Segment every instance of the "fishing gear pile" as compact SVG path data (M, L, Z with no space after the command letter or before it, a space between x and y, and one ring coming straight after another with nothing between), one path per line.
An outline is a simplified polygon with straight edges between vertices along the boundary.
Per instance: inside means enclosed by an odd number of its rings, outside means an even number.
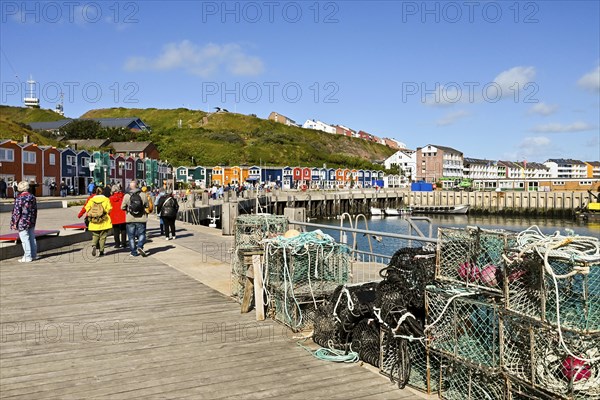
M248 279L254 275L250 271L252 267L251 254L261 254L263 251L263 240L269 238L282 234L288 230L288 220L285 216L266 215L242 215L237 217L235 227L231 275L232 296L241 304Z
M339 285L348 282L350 266L349 251L347 246L336 243L332 237L318 230L310 232L301 233L297 231L288 231L285 235L263 240L265 252L265 260L263 272L264 285L272 317L288 326L294 331L298 331L312 328L317 308Z

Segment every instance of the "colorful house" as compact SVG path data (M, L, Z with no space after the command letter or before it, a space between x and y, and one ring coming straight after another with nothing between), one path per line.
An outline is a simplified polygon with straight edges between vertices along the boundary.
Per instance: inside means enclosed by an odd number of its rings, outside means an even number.
M73 149L69 148L64 149L60 150L60 157L61 163L60 182L64 181L68 188L72 187L75 188L77 181L77 153Z
M75 193L80 194L87 194L87 186L93 179L89 166L91 160L91 156L88 152L84 150L80 150L76 155L76 161L77 169L76 176L74 182Z
M43 184L42 180L43 174L42 168L43 164L42 150L36 144L30 143L20 143L19 145L22 150L22 160L23 164L22 171L22 179L31 183L32 182L37 186L35 190L35 195L41 196L41 189L38 188Z
M41 195L59 195L59 187L61 180L61 170L60 166L61 162L61 156L60 152L56 147L50 146L41 146L43 162L42 169L43 183ZM51 194L50 185L54 182L56 186L56 191Z
M287 166L282 169L282 188L285 189L291 189L293 185L294 180L293 177L293 168Z
M8 186L7 195L12 197L14 195L12 191L12 182L15 181L19 182L22 178L22 149L16 141L8 140L2 140L0 143L0 164L1 168L0 173L0 177L4 179Z

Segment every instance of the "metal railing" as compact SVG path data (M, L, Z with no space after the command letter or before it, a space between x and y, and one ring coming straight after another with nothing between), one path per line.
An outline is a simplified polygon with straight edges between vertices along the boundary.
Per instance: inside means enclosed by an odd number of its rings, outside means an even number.
M383 268L388 265L393 255L374 253L370 238L379 238L386 237L408 241L408 247L412 247L414 242L437 244L439 239L432 237L433 233L432 221L426 217L413 217L405 219L409 226L409 234L402 234L369 230L367 224L367 229L358 229L352 223L352 219L350 219L351 228L343 226L344 218L343 216L340 226L319 224L314 223L289 220L290 225L296 225L305 228L310 228L330 230L335 230L340 232L340 242L348 245L352 259L351 266L351 283L359 283L371 281L380 280L379 271ZM369 246L369 251L361 250L358 249L357 234L361 234L366 235ZM414 221L422 221L428 223L428 235L427 237ZM352 243L347 243L348 234L352 234ZM360 215L359 214L354 221L358 222ZM412 235L413 229L417 235Z

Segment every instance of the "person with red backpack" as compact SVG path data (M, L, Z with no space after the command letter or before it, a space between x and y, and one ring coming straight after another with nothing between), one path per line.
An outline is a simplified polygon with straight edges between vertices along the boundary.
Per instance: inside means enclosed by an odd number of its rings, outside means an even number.
M100 186L95 189L95 196L89 199L85 207L85 208L89 222L88 230L92 233L92 256L95 257L104 255L105 242L109 231L112 227L111 219L109 214L112 209L111 200L102 194L103 190Z
M111 194L109 198L112 208L109 214L112 222L115 248L123 248L127 247L126 232L126 211L121 209L122 201L123 203L124 194L121 189L121 185L116 184L111 187Z

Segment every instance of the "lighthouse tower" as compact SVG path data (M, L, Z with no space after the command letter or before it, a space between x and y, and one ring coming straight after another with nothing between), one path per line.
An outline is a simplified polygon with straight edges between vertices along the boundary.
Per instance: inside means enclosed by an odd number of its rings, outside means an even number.
M35 95L35 90L36 80L35 82L31 76L30 77L30 78L27 82L28 86L28 90L27 91L26 96L24 99L24 104L26 107L33 108L40 108L40 103L39 99Z

